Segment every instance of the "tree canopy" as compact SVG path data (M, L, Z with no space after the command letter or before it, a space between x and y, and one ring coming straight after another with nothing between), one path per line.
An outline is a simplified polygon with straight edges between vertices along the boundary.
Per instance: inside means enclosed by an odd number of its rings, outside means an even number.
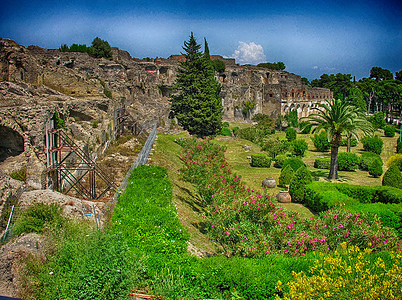
M328 177L331 180L338 179L338 151L341 144L343 134L353 137L358 138L358 132L361 131L368 134L372 131L371 125L368 121L363 111L350 103L350 102L338 99L334 99L333 101L327 99L325 103L318 104L317 112L303 119L310 121L314 129L312 130L318 132L322 129L326 130L331 147L331 154L330 171Z
M204 137L217 134L221 130L223 112L222 101L220 94L221 86L216 80L214 76L214 70L209 55L208 43L203 54L200 50L202 46L198 43L191 32L189 40L184 42L183 50L185 51L183 55L185 59L181 64L177 74L176 82L174 87L175 93L171 95L171 116L176 117L179 124L191 134L195 134L199 137Z
M286 67L284 63L280 61L272 63L268 62L264 63L260 63L256 66L274 70L285 70Z

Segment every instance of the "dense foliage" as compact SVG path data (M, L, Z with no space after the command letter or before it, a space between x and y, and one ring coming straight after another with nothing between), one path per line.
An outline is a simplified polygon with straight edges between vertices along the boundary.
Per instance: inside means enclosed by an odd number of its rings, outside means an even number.
M395 187L401 189L402 189L402 174L399 168L396 164L391 164L391 165L388 169L384 174L382 181L382 185L384 186L388 186Z
M61 52L78 52L87 53L94 56L98 58L105 58L109 59L112 58L112 53L111 48L108 42L99 38L100 37L96 37L92 42L91 46L89 47L88 47L84 44L73 44L69 47L65 44L64 44L59 48Z
M326 132L327 131L321 131L318 133L314 134L314 135L311 139L317 151L321 152L325 152L329 150L330 148L330 143L328 140L328 136Z
M286 67L284 63L280 61L272 63L268 62L264 63L260 63L256 66L274 70L285 70Z
M294 172L293 168L289 165L286 166L286 167L282 169L279 178L279 185L284 187L290 184L295 172Z
M343 152L338 154L338 162L339 170L342 171L353 171L357 169L359 165L359 157L354 153L347 152Z
M379 155L382 153L383 147L383 142L381 138L379 136L375 135L376 136L370 136L364 137L361 141L363 145L363 149L366 151L375 153Z
M220 94L221 86L216 80L214 76L214 71L209 56L204 55L200 50L201 46L196 41L192 32L189 40L184 42L184 52L185 61L181 62L174 88L176 92L171 95L171 117L176 117L180 125L191 134L195 134L199 137L213 136L219 133L221 128L223 110L221 98Z
M295 129L291 127L289 127L285 130L286 138L289 142L290 142L294 141L296 138L297 133Z
M386 125L384 128L384 135L387 137L394 137L395 135L396 129L395 127L390 125Z
M299 203L303 203L305 195L305 187L307 184L312 182L312 177L310 172L307 168L306 166L300 166L302 167L298 168L290 183L289 190L289 192L292 198L292 202Z
M292 142L292 154L299 157L303 157L308 148L308 145L304 139L297 139Z
M254 167L269 168L271 164L272 158L264 154L259 153L251 155L251 166Z

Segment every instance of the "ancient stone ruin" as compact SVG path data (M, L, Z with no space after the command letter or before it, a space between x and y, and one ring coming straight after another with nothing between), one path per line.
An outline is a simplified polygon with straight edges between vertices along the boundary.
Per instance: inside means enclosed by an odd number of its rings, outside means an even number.
M132 58L128 52L113 48L113 58L109 60L95 58L84 53L61 52L57 49L46 49L35 46L24 47L11 40L0 38L0 168L6 175L21 168L26 168L27 184L36 189L46 188L45 126L56 110L65 122L67 134L73 138L76 144L89 153L94 158L100 156L121 129L120 125L136 134L149 131L156 122L160 131L170 131L175 127L169 116L170 107L169 98L182 55L173 55L168 58L142 59ZM297 110L300 116L305 116L312 112L317 104L333 97L329 89L307 87L303 84L300 76L284 71L270 70L253 66L240 66L232 59L226 59L220 56L213 56L210 58L222 60L226 67L225 72L215 74L217 79L223 86L222 97L224 112L223 121L239 121L250 122L253 115L263 113L275 118L292 110Z

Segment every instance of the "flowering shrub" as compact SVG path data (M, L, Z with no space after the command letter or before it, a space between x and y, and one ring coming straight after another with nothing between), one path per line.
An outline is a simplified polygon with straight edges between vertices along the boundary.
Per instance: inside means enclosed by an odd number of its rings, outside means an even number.
M258 257L270 254L284 254L298 256L314 250L327 251L336 250L339 244L344 241L360 247L370 247L377 250L397 246L398 240L395 231L383 228L378 219L358 214L352 214L339 209L331 210L309 220L303 220L295 213L289 212L276 205L269 195L260 194L246 188L238 176L231 174L231 170L224 158L224 149L208 140L189 140L184 148L182 159L185 165L181 172L184 178L197 186L199 192L205 201L205 223L210 238L222 245L226 256L237 255L248 257Z
M356 246L352 246L342 243L342 249L331 254L325 254L321 253L314 266L310 268L309 273L299 272L300 273L292 272L293 280L287 283L285 288L279 280L277 288L280 292L284 291L283 297L276 296L276 299L400 299L400 289L402 282L402 256L399 250L396 252L390 251L388 255L384 253L380 256L371 255L372 249L366 249L362 251Z

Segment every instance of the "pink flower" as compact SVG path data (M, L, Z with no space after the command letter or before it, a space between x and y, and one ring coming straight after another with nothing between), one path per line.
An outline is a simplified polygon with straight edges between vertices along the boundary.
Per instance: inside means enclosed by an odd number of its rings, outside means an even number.
M225 233L228 237L230 234L230 233L226 231Z

